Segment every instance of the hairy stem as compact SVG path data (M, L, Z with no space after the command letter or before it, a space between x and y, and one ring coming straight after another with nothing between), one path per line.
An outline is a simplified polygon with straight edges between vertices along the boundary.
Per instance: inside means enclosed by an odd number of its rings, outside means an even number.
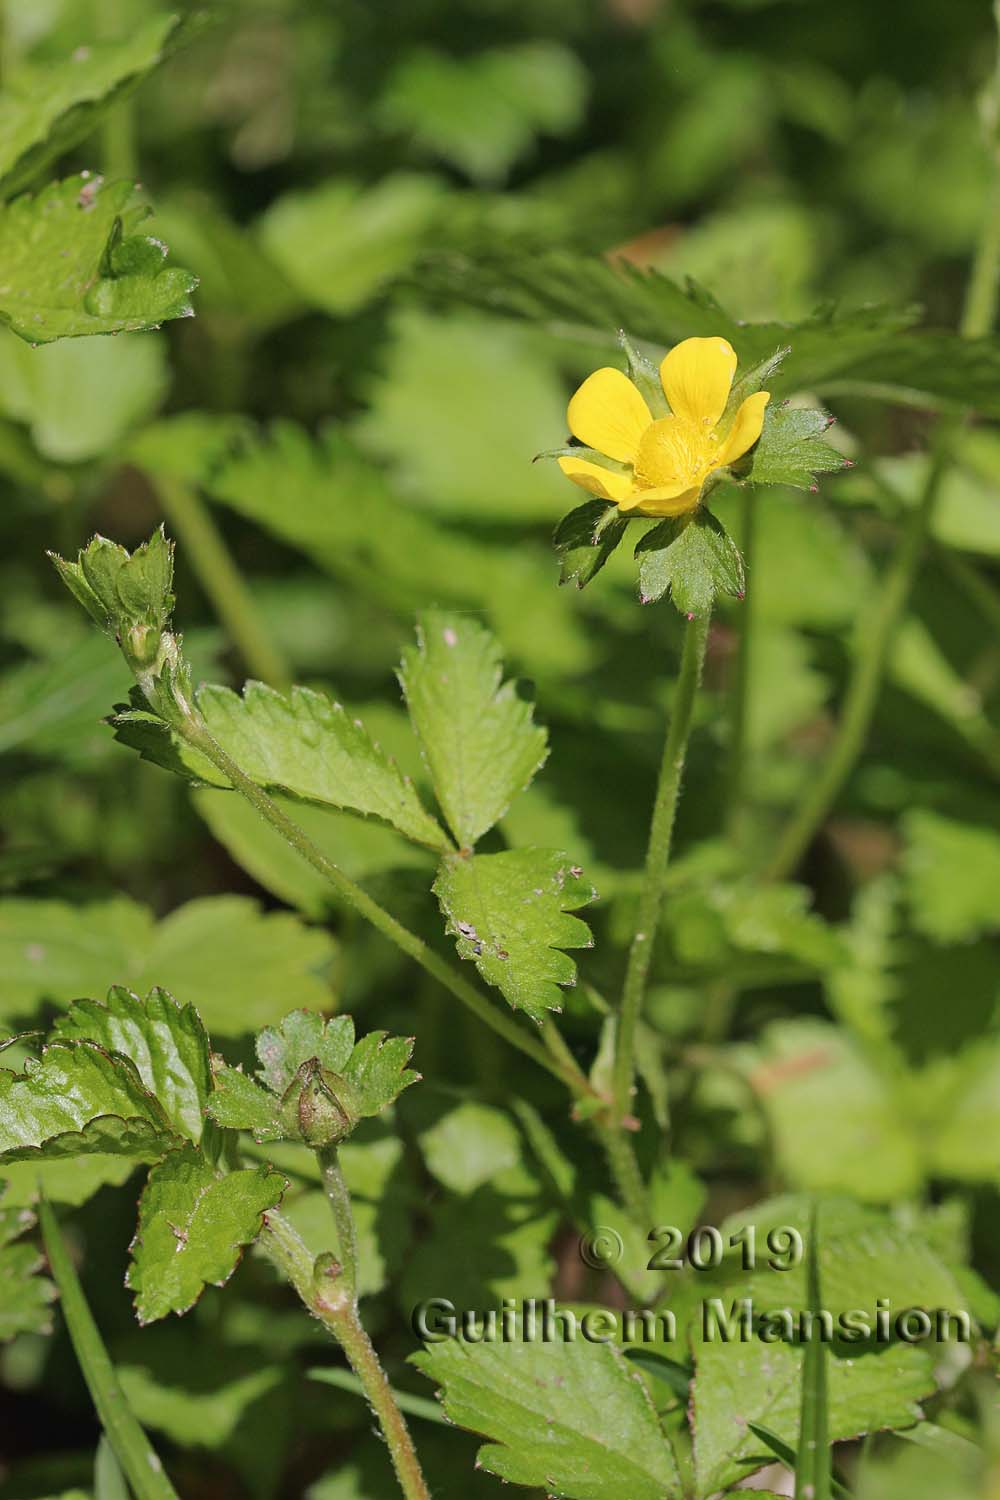
M60 1294L61 1306L75 1354L106 1436L118 1462L138 1500L178 1500L176 1492L163 1470L161 1462L128 1403L88 1305L67 1249L55 1213L44 1198L39 1205L39 1219L48 1262Z
M384 1434L401 1491L407 1500L430 1500L430 1494L405 1420L375 1350L360 1318L353 1288L347 1286L343 1268L313 1261L307 1248L291 1225L276 1210L267 1213L258 1245L295 1289L306 1307L340 1343Z
M636 929L629 955L617 1030L613 1074L614 1123L621 1132L630 1114L634 1079L636 1032L642 1008L661 911L663 892L696 695L701 677L709 626L709 617L690 620L687 625L677 689L663 753L653 810Z
M224 773L231 784L282 837L327 880L341 898L458 999L491 1029L566 1085L578 1097L592 1092L581 1075L553 1056L515 1022L501 1013L443 958L395 918L333 863L260 786L247 776L214 739L204 724L193 712L186 715L178 727L190 744L200 750Z
M332 1209L337 1232L340 1259L343 1281L352 1296L356 1295L357 1281L357 1239L354 1218L348 1190L343 1175L336 1146L332 1145L317 1151L317 1159L322 1173L324 1188Z
M172 477L146 475L159 499L163 512L185 548L199 582L224 628L241 655L249 673L281 691L286 691L291 685L292 675L286 662L261 623L260 614L219 530L197 491Z

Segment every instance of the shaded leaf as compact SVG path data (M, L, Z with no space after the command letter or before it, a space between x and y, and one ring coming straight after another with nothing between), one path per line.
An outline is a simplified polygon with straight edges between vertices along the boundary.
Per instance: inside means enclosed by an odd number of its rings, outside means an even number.
M420 617L417 646L405 649L400 675L407 706L433 779L436 795L459 846L468 849L504 815L515 796L528 785L547 756L547 732L533 723L531 705L519 697L515 681L503 682L500 648L492 634L478 623L458 615L429 610Z
M617 507L599 499L594 499L579 506L564 517L555 530L553 544L560 561L560 584L572 583L581 590L595 577L621 542L628 524L627 518L618 514Z
M593 946L587 923L569 913L595 899L596 893L565 854L552 850L530 848L445 861L433 886L461 957L473 960L485 980L498 987L514 1008L525 1010L536 1022L544 1020L546 1009L561 1009L560 987L576 984L576 963L561 949Z
M38 1274L43 1261L36 1247L30 1244L14 1243L35 1224L35 1217L29 1210L10 1208L0 1210L0 1342L6 1341L21 1333L45 1333L51 1330L51 1305L56 1295L55 1287L48 1279Z

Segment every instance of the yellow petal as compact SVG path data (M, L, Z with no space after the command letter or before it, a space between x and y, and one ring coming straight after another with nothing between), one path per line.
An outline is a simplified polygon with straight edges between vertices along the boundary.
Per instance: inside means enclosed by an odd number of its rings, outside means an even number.
M672 348L660 364L661 382L670 407L674 414L706 429L711 429L718 423L726 406L737 364L737 356L728 341L720 337L690 338Z
M594 495L618 503L628 494L631 488L631 479L629 475L615 473L596 464L571 457L559 457L558 462L564 474L575 483Z
M588 377L570 400L567 413L569 429L579 441L619 461L630 462L644 431L651 423L652 417L644 399L631 381L619 370L606 366Z
M621 511L644 515L666 517L682 514L697 507L701 486L690 487L687 481L679 481L673 484L636 491L618 504Z
M744 454L759 439L762 429L765 409L770 399L770 393L762 391L746 398L737 410L731 429L721 444L716 456L715 464L718 468L731 463Z

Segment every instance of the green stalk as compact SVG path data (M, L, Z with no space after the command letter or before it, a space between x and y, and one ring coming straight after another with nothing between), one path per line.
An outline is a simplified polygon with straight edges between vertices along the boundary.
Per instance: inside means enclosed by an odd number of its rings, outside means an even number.
M898 550L881 583L864 650L855 659L838 728L824 764L787 825L774 856L765 872L765 878L782 879L793 873L819 828L825 821L861 753L871 723L893 635L903 614L925 550L945 475L951 463L953 442L963 420L954 416L939 423L931 465L917 509L909 514ZM997 310L1000 273L1000 150L993 140L993 176L987 210L971 264L959 330L963 338L985 338L993 328ZM1000 111L1000 49L990 97L994 133ZM1000 25L1000 0L996 1L993 14Z
M357 1240L355 1224L349 1194L343 1175L336 1146L332 1145L316 1151L317 1159L322 1173L324 1189L331 1206L337 1231L339 1252L343 1283L352 1296L356 1296L357 1278Z
M293 681L290 668L264 628L248 588L228 549L221 533L197 491L171 476L147 474L146 478L158 496L164 514L186 550L199 583L230 638L237 647L249 673L281 691L287 691Z
M747 720L749 708L750 659L752 641L754 609L753 563L756 504L753 486L746 486L741 493L741 542L747 578L746 593L737 614L738 649L736 679L731 701L731 725L728 762L727 813L727 828L731 837L735 835L742 810L747 750Z
M258 785L244 773L215 740L201 720L189 712L177 726L188 742L201 751L223 772L231 784L280 835L329 883L343 900L441 984L496 1033L567 1086L578 1097L593 1096L593 1091L579 1073L554 1057L518 1025L497 1010L444 959L396 919L333 863Z
M409 1500L431 1500L407 1424L374 1348L360 1320L354 1291L346 1286L342 1268L322 1258L314 1264L306 1246L289 1223L278 1212L268 1212L258 1244L279 1271L289 1280L310 1312L319 1319L340 1344L379 1421L403 1495Z
M614 1118L618 1139L630 1116L634 1080L636 1031L641 1012L660 918L665 878L696 696L701 677L709 626L709 617L691 620L687 623L677 691L664 747L653 811L636 929L629 955L617 1030L612 1079ZM620 1156L620 1143L612 1147L608 1148Z
M163 1470L162 1463L127 1402L73 1266L54 1212L46 1200L42 1199L38 1211L45 1249L53 1277L60 1292L62 1310L75 1354L106 1436L137 1500L178 1500L177 1494Z
M110 179L135 178L138 170L138 154L133 107L129 99L111 106L104 115L100 127L101 157L104 175ZM132 19L127 6L120 0L94 0L94 25L96 37L103 41L117 41L126 38Z

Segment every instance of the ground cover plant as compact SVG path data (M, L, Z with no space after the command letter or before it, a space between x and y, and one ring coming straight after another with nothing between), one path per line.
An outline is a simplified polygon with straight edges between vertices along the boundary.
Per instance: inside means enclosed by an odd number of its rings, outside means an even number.
M290 0L164 8L150 0L0 5L0 748L0 1500L372 1500L531 1495L580 1500L708 1500L743 1490L823 1500L986 1500L997 1484L1000 885L1000 341L1000 21L985 0L826 8L800 0L490 0L331 6Z

